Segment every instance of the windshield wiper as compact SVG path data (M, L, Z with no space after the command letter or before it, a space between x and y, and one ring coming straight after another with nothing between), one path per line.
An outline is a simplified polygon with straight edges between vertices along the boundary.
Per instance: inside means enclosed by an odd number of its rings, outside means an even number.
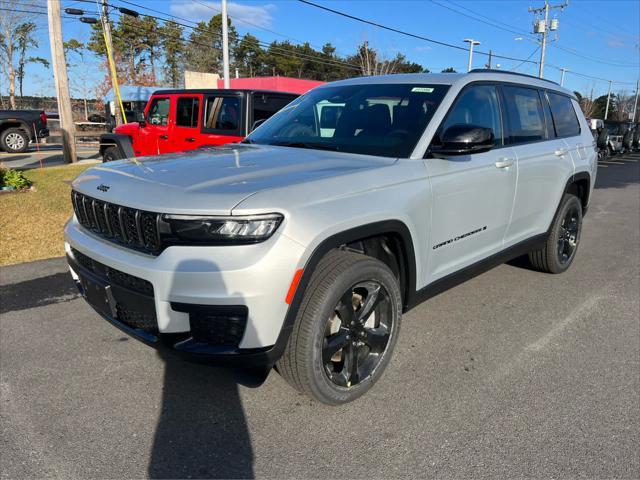
M294 141L282 141L270 143L269 145L290 147L297 148L316 149L321 150L340 151L340 147L336 145L332 145L319 143L306 142Z

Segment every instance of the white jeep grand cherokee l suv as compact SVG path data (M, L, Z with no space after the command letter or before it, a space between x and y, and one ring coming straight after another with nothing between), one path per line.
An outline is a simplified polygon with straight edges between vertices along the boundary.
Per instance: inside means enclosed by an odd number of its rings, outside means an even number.
M295 388L328 405L352 401L367 391L382 375L397 341L402 313L439 292L516 256L527 254L534 269L559 274L571 265L579 243L582 222L596 177L596 154L590 130L572 93L549 81L506 72L474 71L468 74L411 74L352 79L323 85L296 99L238 144L168 156L123 160L88 169L73 182L72 198L75 214L65 227L66 251L72 274L90 305L109 322L148 344L181 352L190 358L234 366L259 367L268 372L273 366Z

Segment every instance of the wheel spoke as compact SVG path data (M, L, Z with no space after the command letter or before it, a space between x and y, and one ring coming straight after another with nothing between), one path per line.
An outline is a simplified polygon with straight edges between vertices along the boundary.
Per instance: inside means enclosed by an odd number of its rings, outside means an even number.
M323 350L323 362L326 364L330 362L335 353L349 344L349 330L345 328L341 328L337 333L333 334L325 339Z
M366 333L366 337L365 342L370 348L372 353L380 353L384 351L387 345L390 336L387 328L382 326L374 329L365 329Z
M371 314L380 302L384 296L379 295L380 291L380 285L376 284L373 284L371 290L367 289L367 295L361 308L357 313L357 321L361 323L365 323Z
M348 377L347 386L355 385L359 382L358 369L358 349L356 345L351 344L347 349L345 359L346 357L345 367Z

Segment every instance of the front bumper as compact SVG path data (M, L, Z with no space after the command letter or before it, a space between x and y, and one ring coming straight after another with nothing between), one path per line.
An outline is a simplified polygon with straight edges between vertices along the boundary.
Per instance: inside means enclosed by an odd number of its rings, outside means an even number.
M74 218L65 227L65 247L73 278L93 308L104 318L125 332L154 347L168 347L195 359L207 359L216 363L249 366L272 365L282 352L282 345L277 345L288 307L285 300L288 289L305 249L296 242L278 233L265 242L253 245L210 247L169 247L155 258L105 241L84 229ZM206 335L215 334L215 324L206 322L222 322L243 317L246 321L239 342L207 343L195 334L196 321L208 328ZM105 272L105 268L118 274L134 277L134 292L123 291L131 282L111 282ZM111 304L95 299L101 294L89 296L86 291L88 284L104 293L105 286L110 286ZM129 318L142 318L147 314L153 318L153 328L139 328L138 322L129 322ZM122 314L115 308L114 299L119 303L118 307L133 312L133 316ZM147 290L140 290L136 285L137 279L151 285ZM86 257L101 267L97 270L78 257Z

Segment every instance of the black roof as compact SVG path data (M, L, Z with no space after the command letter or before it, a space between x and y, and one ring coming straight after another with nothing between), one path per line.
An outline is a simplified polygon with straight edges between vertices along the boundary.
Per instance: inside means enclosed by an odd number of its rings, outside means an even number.
M255 89L234 89L236 88L222 89L175 89L157 90L153 92L153 95L188 94L200 94L223 93L254 93L275 94L301 96L301 94L289 92Z

